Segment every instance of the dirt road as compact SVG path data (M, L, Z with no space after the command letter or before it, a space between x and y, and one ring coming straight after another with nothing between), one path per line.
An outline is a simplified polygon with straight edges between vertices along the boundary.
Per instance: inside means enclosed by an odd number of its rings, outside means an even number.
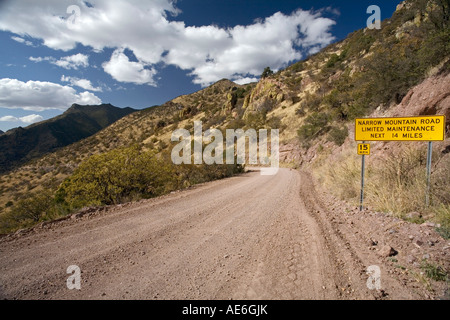
M364 251L367 247L358 236L344 234L337 229L320 200L308 175L294 170L281 169L276 176L262 176L256 171L231 178L206 184L159 198L93 212L52 224L43 225L31 231L0 239L0 297L10 299L370 299L377 298L410 299L422 298L382 268L384 261L374 253ZM380 265L384 290L369 290L366 285L368 277L366 270L369 265ZM69 290L66 285L67 269L71 264L81 268L81 290Z

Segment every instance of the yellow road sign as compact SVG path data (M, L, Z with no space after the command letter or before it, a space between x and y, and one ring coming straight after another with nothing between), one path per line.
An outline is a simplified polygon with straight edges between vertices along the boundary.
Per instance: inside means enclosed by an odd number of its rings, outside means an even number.
M420 117L388 118L373 118L355 119L355 141L443 141L445 137L445 116L422 116Z
M370 155L370 144L358 144L358 155Z

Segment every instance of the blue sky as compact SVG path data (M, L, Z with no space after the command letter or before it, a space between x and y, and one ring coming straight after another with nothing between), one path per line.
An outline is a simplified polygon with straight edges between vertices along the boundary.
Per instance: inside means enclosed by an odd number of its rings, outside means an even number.
M51 118L65 111L72 103L89 104L110 103L119 107L131 107L139 109L161 104L180 95L194 92L223 78L242 83L256 81L266 66L278 70L306 57L329 44L344 39L350 32L366 27L368 5L379 5L383 20L391 16L400 1L378 0L343 1L301 0L179 0L175 2L167 0L89 0L39 0L0 1L0 130L5 131L12 128Z

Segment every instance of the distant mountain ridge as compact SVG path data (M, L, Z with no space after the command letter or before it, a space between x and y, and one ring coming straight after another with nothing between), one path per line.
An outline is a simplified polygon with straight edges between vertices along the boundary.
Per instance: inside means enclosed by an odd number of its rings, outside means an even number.
M29 160L40 157L47 153L81 140L90 136L105 128L116 121L125 116L137 110L130 108L119 108L110 104L92 105L84 105L73 104L70 108L61 115L48 120L33 124L25 128L20 127L8 131L0 136L0 147L2 151L0 154L0 172L5 172Z

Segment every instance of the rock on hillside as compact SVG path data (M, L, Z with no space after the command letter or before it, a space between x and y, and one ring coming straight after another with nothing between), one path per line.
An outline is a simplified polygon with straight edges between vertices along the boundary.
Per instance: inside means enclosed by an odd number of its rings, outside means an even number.
M445 74L439 74L431 76L418 85L412 88L403 99L401 103L389 110L380 116L393 117L417 116L446 115L446 133L450 133L450 73ZM374 151L379 150L385 152L391 149L399 149L404 142L382 142L374 144ZM439 141L434 144L437 149L444 154L450 153L450 139L448 137L443 141ZM423 142L409 142L409 144L414 143L418 145L423 145Z
M392 117L421 116L442 115L446 115L446 132L450 133L450 73L438 73L427 78L422 82L410 90L403 99L400 104L383 112L379 110L375 111L371 116L376 117ZM398 149L404 142L381 142L372 144L374 145L373 151L379 150L385 152L390 149ZM443 141L434 143L437 148L445 153L449 153L445 150L450 150L450 142L448 137ZM424 142L409 142L409 144L415 143L422 146ZM351 135L350 139L353 139L353 135Z
M400 104L393 109L393 116L430 115L446 115L446 123L447 129L450 129L450 73L443 75L438 75L430 77L409 91Z

